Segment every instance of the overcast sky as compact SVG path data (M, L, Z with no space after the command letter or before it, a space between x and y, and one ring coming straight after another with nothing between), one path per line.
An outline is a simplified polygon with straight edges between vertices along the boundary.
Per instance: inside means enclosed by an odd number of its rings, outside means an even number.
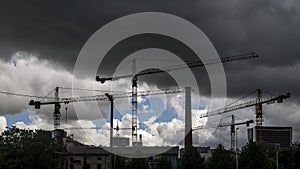
M299 55L300 51L300 2L296 0L226 0L192 0L188 1L174 0L157 1L153 0L146 0L82 1L78 0L60 1L51 0L41 1L36 0L22 1L1 1L0 10L0 90L25 93L36 95L45 95L56 86L71 86L73 69L81 48L92 34L106 24L122 16L139 12L163 12L179 16L194 24L205 33L212 43L221 57L255 51L259 54L260 58L229 63L224 64L227 83L227 95L229 100L235 100L256 89L261 88L272 93L277 94L289 91L293 96L282 104L276 104L264 107L266 125L286 125L294 127L294 141L300 141L300 86L300 59ZM149 47L155 47L164 48L179 54L183 60L193 60L192 53L186 47L173 39L155 35L142 35L125 40L116 46L106 57L108 63L120 59L121 55L127 55L134 51ZM6 98L2 96L1 101L0 115L15 114L21 113L27 100L18 100L13 104ZM198 80L201 93L209 98L210 90L207 74L204 68L197 68L193 71L200 74ZM150 85L167 86L166 76L143 79ZM15 62L24 69L15 70L11 65ZM102 69L105 72L111 72L109 64L105 64ZM94 87L94 82L87 82L84 87ZM254 114L251 115L246 118L254 118ZM247 112L254 113L251 109ZM50 115L45 115L50 119Z

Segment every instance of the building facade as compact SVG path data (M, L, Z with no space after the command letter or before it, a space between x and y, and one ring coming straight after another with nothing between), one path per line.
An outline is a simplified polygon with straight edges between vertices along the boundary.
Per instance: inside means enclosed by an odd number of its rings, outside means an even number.
M265 144L280 145L280 147L284 148L285 147L290 147L292 144L292 140L293 136L292 127L285 127L267 126L255 126L254 128L248 129L248 139L249 141L253 141L260 142Z
M66 153L64 157L65 157L64 162L64 169L82 169L85 165L85 169L111 169L110 164L110 153L105 149L109 148L100 147L88 146L83 145L83 146L69 148ZM157 169L157 161L161 156L165 156L171 161L173 169L176 169L178 165L178 154L179 148L177 147L124 147L120 149L115 147L113 151L119 151L119 152L123 150L123 152L130 153L139 149L140 152L144 152L144 156L141 156L141 158L146 158L150 169ZM154 152L164 150L166 150L160 154L153 155L149 157L147 153L151 154ZM131 158L125 156L123 159L130 162Z

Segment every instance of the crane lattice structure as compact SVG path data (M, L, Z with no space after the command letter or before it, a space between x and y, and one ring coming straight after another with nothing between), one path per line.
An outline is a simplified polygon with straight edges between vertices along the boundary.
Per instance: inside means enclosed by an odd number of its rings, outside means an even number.
M247 125L245 126L249 127L250 123L254 123L254 121L253 120L249 120L240 122L235 122L235 118L233 114L232 117L231 123L222 123L217 126L220 127L229 127L230 125L230 129L231 143L231 150L234 150L235 139L236 129L235 131L235 126L242 125Z
M109 101L109 100L105 94L89 96L73 97L59 97L59 87L55 87L55 97L53 98L47 99L41 100L43 101L30 100L29 105L35 107L35 109L40 109L42 105L54 105L54 114L53 112L54 118L54 129L56 129L60 128L60 117L61 113L60 112L61 104L68 104L74 102L98 101ZM168 89L163 89L148 91L139 91L139 96L162 95L163 94L172 94L184 92L184 90L179 88L170 88ZM115 99L119 99L124 98L133 97L131 92L126 92L128 93L116 93L113 95Z
M256 117L256 125L258 126L262 126L263 118L262 105L265 104L271 104L276 102L278 103L282 103L284 99L286 99L290 97L291 95L289 92L287 93L280 94L276 96L272 96L271 98L265 99L262 98L262 92L261 88L256 90L257 94L257 99L255 100L250 101L235 105L228 105L223 108L207 112L207 113L200 115L200 118L210 117L211 116L222 115L225 113L231 112L233 111L242 109L250 107L255 106L256 113L255 111ZM261 133L257 133L258 137L257 142L260 143L261 141Z
M139 75L140 76L154 74L165 72L170 72L175 70L184 69L188 66L190 68L198 67L202 66L215 64L219 63L223 63L240 60L248 59L258 57L258 54L254 52L250 53L232 56L222 57L219 59L215 59L203 61L189 62L187 64L183 64L164 67L160 69L147 69L135 74L129 75L118 76L110 77L102 77L96 76L96 81L103 83L105 83L105 81L109 81L116 80L124 78L132 78L132 139L133 143L138 141L137 140L137 98L138 94L137 90L138 86L137 83ZM133 71L135 68L135 64L133 66ZM135 59L134 58L134 63L135 63Z
M54 119L54 130L60 128L60 120L61 114L60 112L61 104L68 104L74 102L98 101L110 101L108 97L107 96L108 93L103 94L99 95L88 96L74 97L60 97L59 93L60 89L82 90L86 91L90 91L107 92L103 90L98 90L82 89L78 88L60 87L56 87L55 89L50 92L47 96L38 96L25 94L21 94L4 91L0 91L0 94L11 95L9 96L25 97L33 99L33 98L38 100L30 100L29 104L30 106L34 106L35 109L41 109L41 106L46 105L54 105L54 111L53 115ZM135 96L149 96L154 95L173 94L180 93L184 92L184 89L176 88L167 88L163 89L160 89L148 91L139 91L139 94ZM128 93L114 93L113 95L114 99L118 99L125 98L134 97L131 92L126 92ZM126 128L120 128L117 126L115 130L119 131L124 129L129 130ZM49 96L54 90L54 97ZM136 127L132 127L131 130L133 131L137 129Z
M225 127L230 126L231 143L231 150L234 150L235 138L236 133L235 126L242 125L247 125L245 126L249 127L250 123L254 123L254 121L253 120L249 120L240 122L235 122L235 118L233 114L232 117L231 123L229 123L219 124L219 127Z
M192 128L192 132L193 131L199 130L212 128L219 127L217 128L225 127L229 127L230 125L230 127L231 133L230 131L231 139L231 150L233 150L235 141L235 126L240 125L244 125L245 123L248 128L250 124L250 123L254 123L254 121L253 120L249 120L240 122L235 122L235 119L233 114L232 117L231 123L221 123L216 126L209 126L211 125L206 126L200 125L202 126L198 126L194 128ZM179 132L183 132L183 130L178 130L180 131L176 131Z

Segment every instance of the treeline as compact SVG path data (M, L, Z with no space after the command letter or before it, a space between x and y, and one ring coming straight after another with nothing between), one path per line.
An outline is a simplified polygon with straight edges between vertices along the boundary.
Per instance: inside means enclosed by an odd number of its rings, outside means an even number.
M58 158L55 153L59 148L51 137L51 132L46 131L42 130L25 130L16 128L12 128L1 133L0 140L0 169L51 169L55 168Z
M240 169L274 169L277 167L276 162L277 157L276 156L278 150L278 169L300 169L300 144L298 143L293 144L292 147L279 149L275 146L262 144L257 144L254 142L250 142L242 148L238 156L238 165ZM203 158L198 155L195 148L190 148L195 150L184 152L179 168L182 169L236 169L236 162L235 153L231 151L224 149L223 145L219 145L212 153L212 157L208 158L205 162Z
M58 147L54 140L51 137L51 132L40 130L26 130L15 128L11 128L1 133L0 138L0 169L51 169L56 168L58 163L62 160L60 153L63 147ZM212 157L208 158L206 162L203 156L202 158L196 148L192 147L186 149L178 163L178 169L236 169L236 164L235 153L225 149L222 145L218 145L216 149L212 151ZM240 151L238 159L240 169L272 169L276 168L276 161L277 147L263 144L256 144L254 141L244 146ZM146 169L150 168L161 169L172 169L172 163L168 158L163 156L155 160L152 167L147 159L130 159L130 160L117 156L114 167L117 169ZM278 152L278 159L279 169L300 169L300 143L295 143L289 148L280 149Z
M254 142L250 142L242 148L239 154L238 159L238 164L240 169L276 169L276 153L278 150L278 169L300 169L300 144L296 143L290 148L278 149L278 147L270 145L258 144ZM203 157L201 157L198 151L195 147L191 147L185 150L182 156L182 159L179 160L178 169L236 169L236 159L235 152L230 151L225 149L222 145L218 145L216 149L212 153L212 157L208 158L206 162ZM130 165L125 164L117 167L117 169L135 169L148 168L146 159L135 159L129 163ZM161 158L157 164L155 169L172 169L171 162L166 158Z
M278 149L278 169L300 169L300 144L296 143L290 148L279 149L276 147L271 145L257 144L254 142L250 142L242 148L239 154L238 159L238 164L240 169L276 169L276 153ZM222 145L218 145L216 149L214 149L212 153L212 157L208 158L206 162L203 157L201 157L198 151L195 147L191 147L185 150L182 156L182 159L179 160L178 169L236 169L236 159L235 152L230 151L225 149ZM148 168L146 159L136 159L130 162L131 165L126 165L118 166L117 169L121 169L125 168L130 169L135 169ZM172 169L171 162L166 158L161 158L157 164L158 164L155 169Z

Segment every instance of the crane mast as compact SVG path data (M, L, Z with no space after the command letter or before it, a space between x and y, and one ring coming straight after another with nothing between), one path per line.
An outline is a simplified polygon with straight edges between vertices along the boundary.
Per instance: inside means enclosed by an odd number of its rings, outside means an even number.
M255 104L256 116L256 125L258 126L262 126L263 119L262 104L262 91L263 90L259 89L257 91L257 103Z
M230 126L230 130L231 142L231 150L234 150L235 138L235 126L240 125L242 125L246 124L247 128L250 124L250 123L254 123L254 121L252 120L250 120L242 122L235 123L235 118L233 114L232 117L231 124L219 124L218 127L225 127Z
M56 87L55 90L55 98L56 104L55 102L53 117L54 115L54 129L59 129L60 127L60 119L61 115L60 111L61 105L59 102L59 87Z
M290 97L291 95L288 91L288 93L281 94L276 96L269 99L263 99L262 96L262 91L263 90L259 89L257 91L257 99L255 100L250 101L242 103L237 105L229 106L219 109L208 112L204 114L200 115L200 118L208 117L217 115L221 115L225 113L231 112L237 110L246 108L250 107L255 106L256 121L256 125L258 126L262 126L263 118L262 105L265 104L271 104L276 102L278 103L282 103L284 99L286 99ZM259 143L261 142L261 138L262 134L260 130L258 130L257 137L258 135L257 142Z
M137 144L138 140L137 135L137 76L134 76L133 80L132 78L132 142L133 144Z

